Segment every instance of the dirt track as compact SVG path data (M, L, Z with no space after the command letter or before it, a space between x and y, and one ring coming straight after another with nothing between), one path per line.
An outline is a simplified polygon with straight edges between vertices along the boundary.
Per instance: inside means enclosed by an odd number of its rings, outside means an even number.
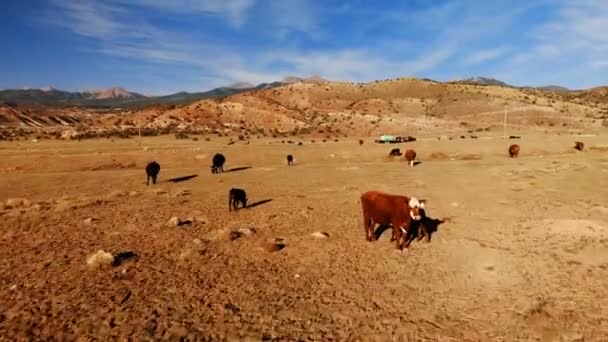
M226 146L226 141L213 137L211 142L178 141L167 137L144 139L145 151L136 140L20 143L0 143L0 199L25 198L32 202L27 208L1 210L0 221L0 336L7 341L50 338L73 340L77 337L106 340L130 336L137 339L236 339L240 338L291 340L452 340L456 341L537 340L608 340L608 137L530 136L524 134L521 140L487 140L419 141L398 146L415 148L422 163L410 169L404 160L388 161L385 156L394 145L358 144L356 140L296 146L266 139ZM380 190L427 199L428 216L446 219L428 244L415 241L407 252L398 252L390 242L388 230L377 243L365 242L359 197L366 190ZM86 264L87 257L100 249L114 253L132 250L139 256L120 265L93 269ZM229 214L227 194L230 187L246 188L251 203L271 200L249 209ZM221 151L227 156L226 168L252 167L213 176L208 169L214 152ZM144 164L155 158L161 164L160 183L146 187ZM275 253L261 248L273 238L284 238L285 248ZM193 224L170 228L166 222L173 216L196 219ZM254 228L254 234L229 240L229 228ZM518 159L507 159L507 146L514 141L523 146ZM575 140L585 141L587 149L579 153L572 148ZM168 178L199 175L184 182L171 183ZM287 167L285 157L289 152L295 156L295 167ZM310 235L320 230L330 236L321 240Z

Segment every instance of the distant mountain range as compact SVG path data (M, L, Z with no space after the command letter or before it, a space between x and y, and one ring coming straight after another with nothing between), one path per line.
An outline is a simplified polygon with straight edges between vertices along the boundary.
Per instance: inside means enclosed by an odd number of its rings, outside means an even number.
M319 76L315 75L307 78L288 76L277 82L254 85L246 82L239 82L227 87L216 88L209 91L192 93L182 92L164 96L147 96L118 87L99 90L76 92L71 92L59 90L49 87L38 89L25 88L19 89L0 90L0 103L15 104L32 104L52 106L79 106L103 108L124 108L143 107L156 104L175 105L188 104L202 99L219 98L245 92L277 87L297 82L322 82L327 81ZM446 83L459 83L518 88L530 88L548 91L565 92L571 91L564 87L552 85L541 87L516 87L496 79L483 77L472 77L465 79L452 81Z
M215 88L209 91L192 93L182 92L164 96L146 96L117 87L101 90L77 92L71 92L59 90L52 88L34 89L0 90L0 103L58 106L79 106L103 108L113 108L122 107L126 108L147 106L157 104L175 105L191 103L203 99L224 97L244 92L280 86L287 84L283 82L274 82L272 83L264 83L254 86L248 83L238 83L228 87Z
M493 78L479 77L473 77L465 79L456 81L457 82L472 84L485 85L500 86L514 88L529 88L542 90L549 91L558 91L558 92L562 91L566 92L571 90L562 86L552 85L538 87L522 86L520 87L511 85L499 80Z

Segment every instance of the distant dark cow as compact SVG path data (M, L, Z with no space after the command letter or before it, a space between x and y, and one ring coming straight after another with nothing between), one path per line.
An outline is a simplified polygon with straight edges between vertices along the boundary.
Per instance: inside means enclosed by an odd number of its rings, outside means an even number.
M584 147L584 143L579 141L577 141L576 143L575 141L575 145L574 147L576 150L583 151Z
M401 153L399 148L395 148L390 151L389 156L401 156Z
M242 208L246 208L247 199L247 195L245 191L243 189L233 188L229 191L229 211L235 210L236 212L238 205L238 203L241 203L242 207Z
M215 173L223 172L223 166L226 160L224 156L220 153L216 153L213 158L212 161L213 165L211 167L212 174L217 174Z
M511 158L513 158L517 157L520 150L520 149L519 145L515 144L513 144L509 147L508 151Z
M405 153L405 158L410 166L414 167L414 160L416 157L416 152L412 149L408 149Z
M157 162L153 161L146 166L147 181L146 185L150 185L149 184L150 179L152 179L153 184L156 184L157 177L160 171L160 166Z
M363 145L364 144L364 140L360 139L359 141L359 145Z
M293 156L291 155L287 155L287 160L288 166L291 165L293 165Z
M374 229L376 224L387 226L392 225L393 234L391 240L391 242L396 240L396 249L402 249L401 240L401 234L405 235L405 249L409 246L407 239L407 234L411 227L412 221L421 221L422 217L420 209L424 208L425 201L420 201L414 197L410 198L405 196L393 195L377 191L368 191L361 196L361 200L365 233L367 241L375 241L376 237L374 233ZM428 234L425 226L421 224L420 227Z

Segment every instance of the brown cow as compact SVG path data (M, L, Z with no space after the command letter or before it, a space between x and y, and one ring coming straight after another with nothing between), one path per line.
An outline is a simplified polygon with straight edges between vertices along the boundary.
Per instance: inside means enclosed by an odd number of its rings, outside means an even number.
M579 141L577 141L576 143L575 141L575 145L574 147L576 150L583 151L584 147L584 143Z
M511 158L517 157L520 149L519 145L515 144L511 144L513 145L510 145L508 151Z
M363 212L364 229L367 241L375 241L376 237L374 233L374 229L376 224L388 226L392 224L393 232L391 242L396 240L396 249L402 249L401 242L401 234L407 235L407 233L410 228L412 220L419 221L423 218L420 211L424 206L425 201L420 201L413 197L409 198L405 196L394 195L376 191L368 191L361 196L361 201ZM427 229L422 224L421 229ZM410 245L406 241L406 248Z
M409 165L413 167L414 165L414 160L416 157L416 152L412 149L408 149L405 153L405 158L408 162Z

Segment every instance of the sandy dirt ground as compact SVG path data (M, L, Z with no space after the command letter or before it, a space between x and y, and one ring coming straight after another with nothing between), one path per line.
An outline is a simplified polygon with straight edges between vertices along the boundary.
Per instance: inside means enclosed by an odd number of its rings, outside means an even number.
M228 146L223 138L195 141L162 137L124 140L54 141L0 143L0 323L1 341L39 340L265 340L370 341L440 340L445 341L608 341L608 136L562 136L523 132L520 140L485 139L423 140L401 145L378 145L368 139L362 147L356 139L324 143L284 144L279 140L257 140ZM429 243L414 241L408 251L397 251L387 230L376 243L365 240L359 196L370 189L427 199L427 216L443 220ZM90 266L86 259L100 249L113 254L130 251L137 254L117 265ZM246 189L252 208L228 212L228 190L233 187ZM421 163L411 169L401 157L390 161L386 156L392 147L414 147ZM145 164L154 159L162 165L158 184L146 186ZM210 160L215 152L221 152L227 157L224 174L210 174ZM515 142L522 146L519 159L507 158L507 147ZM193 221L179 226L167 224L172 217ZM572 149L576 139L586 143L583 153ZM295 156L295 166L287 167L286 154ZM168 179L193 175L197 176L174 183ZM282 239L282 248L272 248L275 239ZM310 235L316 232L327 233L325 238Z

